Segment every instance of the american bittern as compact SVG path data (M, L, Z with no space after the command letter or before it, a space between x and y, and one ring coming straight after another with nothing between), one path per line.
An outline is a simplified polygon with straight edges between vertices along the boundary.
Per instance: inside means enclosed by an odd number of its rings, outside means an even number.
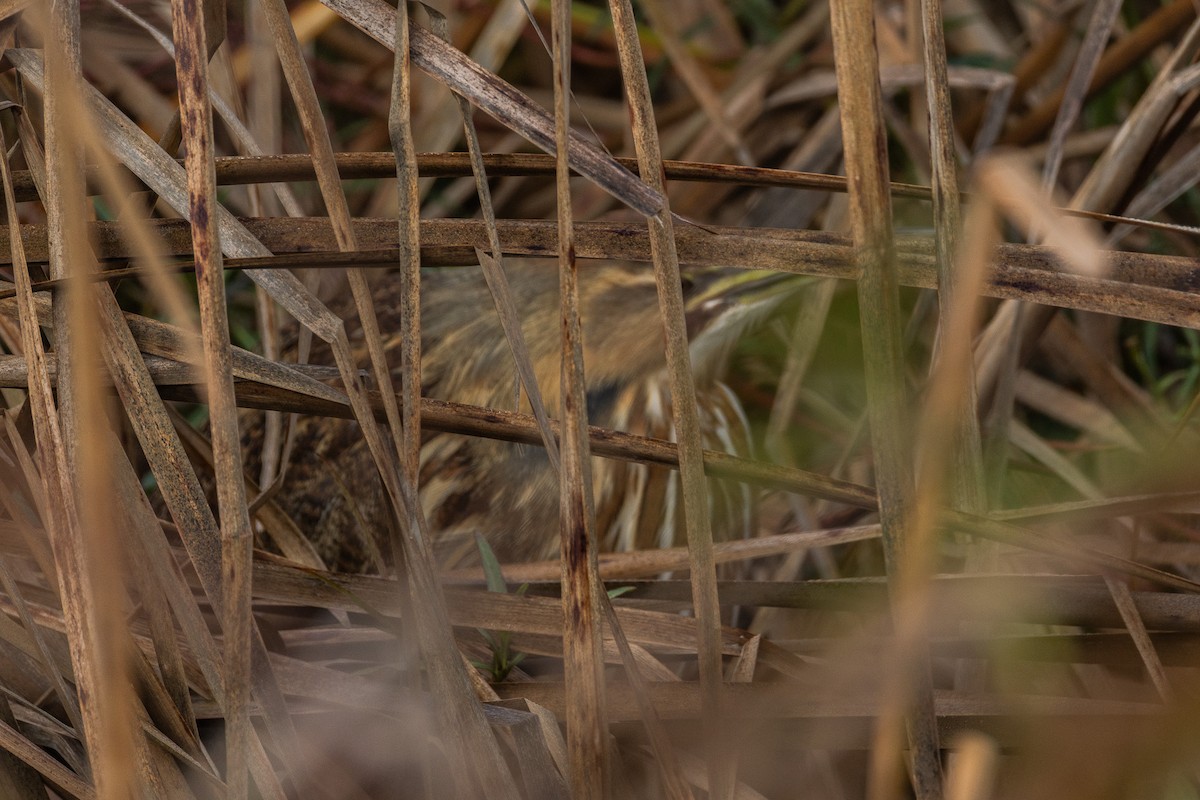
M558 479L541 447L440 433L425 437L422 448L421 500L444 562L452 565L475 551L474 533L483 533L502 561L550 558L558 552ZM579 271L589 423L659 438L673 438L661 319L652 270L646 265L584 264ZM331 567L347 571L378 570L391 522L384 492L357 423L314 418L300 419L288 474L277 497ZM423 391L428 397L512 410L517 402L514 361L482 273L477 269L426 270L422 278ZM751 441L740 402L716 375L745 326L763 316L800 283L796 278L772 273L709 269L690 273L685 280L685 307L706 446L748 455ZM592 459L598 527L605 550L669 545L675 541L677 476L668 470L602 459ZM538 382L551 416L557 412L560 370L559 283L554 263L512 260L505 266ZM715 531L742 536L752 524L746 488L710 482ZM382 332L397 331L397 281L383 281L374 292ZM386 342L392 367L399 365L399 338Z

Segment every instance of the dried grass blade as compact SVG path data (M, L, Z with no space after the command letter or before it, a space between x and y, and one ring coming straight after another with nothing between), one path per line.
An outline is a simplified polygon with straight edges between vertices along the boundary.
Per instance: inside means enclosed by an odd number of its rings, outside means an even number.
M283 151L283 106L281 94L281 72L261 4L256 4L247 10L245 42L230 60L230 69L236 82L244 86L250 135L271 155ZM264 416L261 465L257 483L269 492L285 480L296 438L296 418L268 410ZM277 306L264 289L256 287L254 292L256 317L262 337L263 355L277 361L281 354L283 320ZM250 188L251 213L255 216L276 215L283 205L262 192L258 185ZM308 361L311 350L311 332L300 331L297 344L297 362L304 363ZM245 64L249 69L238 69Z
M1148 675L1160 698L1164 703L1169 704L1175 699L1176 694L1170 683L1161 660L1138 610L1127 582L1119 578L1106 576L1105 582L1120 615L1134 643Z
M181 800L196 800L197 796L193 788L183 776L180 762L188 763L193 760L185 756L176 761L178 748L173 746L168 738L153 727L147 720L140 727L142 745L136 755L136 763L143 780L138 788L144 793L162 797L181 798ZM215 781L210 774L208 778L209 785Z
M191 693L176 630L165 598L158 595L142 570L133 570L131 577L146 614L150 635L154 645L155 662L161 677L161 684L170 704L172 722L178 722L172 733L174 741L186 746L194 756L207 759L207 754L198 746L200 738L191 699ZM134 552L140 549L136 543L129 548ZM150 673L154 683L158 683L158 677ZM209 765L214 774L216 769ZM142 562L130 559L136 564Z
M1200 83L1200 68L1191 63L1200 47L1200 18L1192 22L1183 37L1128 115L1116 136L1095 164L1069 204L1075 209L1108 210L1113 208L1132 183L1145 156L1157 138L1168 116L1180 97Z
M342 404L347 403L345 393L293 368L286 363L271 361L235 346L232 350L232 367L234 376L240 380L251 380L316 399ZM200 367L200 361L191 361L190 357L199 347L199 338L166 323L136 314L126 313L124 318L140 350L149 353L183 363L188 371L195 373Z
M81 732L84 728L78 699L73 689L67 685L67 677L59 669L43 633L42 627L36 624L24 596L10 572L5 560L0 559L0 585L15 608L23 628L37 647L30 655L41 660L44 671L75 730ZM9 416L5 415L4 422L15 451L24 451L24 446ZM7 173L0 164L0 178ZM46 575L48 579L56 579L56 573ZM45 513L44 502L38 506Z
M1048 190L1056 185L1066 138L1082 110L1083 102L1113 25L1122 4L1119 0L1102 0L1095 4L1084 38L1080 46L1068 80L1063 88L1062 101L1056 116L1043 166L1042 179L1043 188Z
M110 153L104 148L97 145L99 139L94 130L86 130L85 140L92 145L89 150L98 165L98 171L106 200L112 203L117 213L123 237L129 241L137 261L146 267L138 273L145 278L148 287L163 304L168 318L186 333L185 342L192 345L187 362L200 365L203 357L199 337L199 321L197 315L188 302L178 282L170 279L171 274L161 240L156 237L147 220L139 213L133 200L134 191L127 178L127 174L118 169ZM89 116L85 123L91 129L91 120Z
M1129 203L1125 210L1125 216L1146 218L1157 214L1169 204L1189 189L1196 185L1197 175L1200 171L1200 147L1192 147L1188 152L1151 180ZM1116 226L1106 238L1105 247L1114 248L1136 228L1132 223L1123 223Z
M833 192L846 192L845 176L815 172L692 161L663 160L667 178L678 181L821 189ZM315 176L310 156L301 154L219 157L216 162L219 185L241 185L284 180L312 180ZM553 157L543 154L515 153L489 153L484 155L485 165L493 176L521 176L550 174L553 170ZM342 178L379 178L394 172L394 158L390 152L344 152L334 154ZM469 174L472 168L469 153L421 153L416 155L418 170L425 177L456 177ZM1108 222L1123 223L1152 229L1194 232L1197 227L1140 218L1135 214L1118 215L1089 210L1067 208L1062 213ZM34 174L27 170L19 170L13 173L14 189L19 202L39 198ZM918 184L891 182L893 197L930 198L930 188ZM98 167L89 167L86 172L89 191L97 191ZM636 158L616 158L617 163L631 170L637 170ZM951 74L951 88L956 88Z
M312 162L340 252L356 252L358 246L348 206L342 188L324 118L285 3L270 0L260 6L270 30L294 101L299 111L305 138L312 152ZM406 418L402 424L395 393L391 389L391 374L388 368L370 291L363 272L355 266L347 270L347 276L362 326L376 382L385 390L383 395L386 417L392 431L397 454L407 451L410 457L402 460L409 469L407 475L416 476L415 431L419 431L419 419ZM302 552L308 561L317 554L294 533L294 524L269 510L278 520L277 531L285 536L291 550ZM349 353L339 353L340 368L348 371L350 367ZM304 330L299 349L307 353L309 332ZM406 412L415 405L408 397L407 387L404 402ZM390 470L390 461L385 458L379 464L381 469ZM370 429L367 436L379 438L378 429ZM415 483L408 491L415 496ZM401 435L408 442L407 446L401 444ZM404 325L409 325L406 314Z
M794 457L786 451L786 435L789 424L798 403L805 376L816 353L821 334L826 325L837 284L835 280L821 280L809 289L792 325L787 346L787 358L780 376L767 427L765 446L767 454L776 463L790 463Z
M1174 0L1172 2L1157 8L1128 33L1119 37L1103 54L1096 67L1087 91L1088 96L1114 80L1174 34L1195 16L1196 11L1192 0ZM1015 145L1027 145L1036 140L1055 119L1068 87L1062 85L1046 96L1027 114L1016 122L1006 137L1006 142ZM1061 48L1063 41L1058 37L1047 37L1045 45L1051 51Z
M552 465L557 472L561 467L557 441L554 436L521 326L520 320L503 265L503 258L495 212L488 183L484 156L472 115L470 102L455 91L454 96L458 105L464 128L472 174L474 178L491 255L476 246L475 250L515 361L518 375L542 434L542 444ZM417 155L413 152L411 156L415 163Z
M31 0L3 0L0 4L0 20L6 20L18 14L33 1Z
M527 397L541 436L541 442L553 467L558 471L561 463L554 425L549 418L521 327L519 315L502 265L498 237L493 244L493 256L476 247L476 254L482 268L513 355L520 381ZM486 191L486 176L480 173L477 184ZM495 236L494 216L489 227L489 240ZM480 194L485 208L490 208L490 197L485 202ZM485 219L491 214L485 210Z
M63 764L26 738L7 721L0 720L0 747L35 769L52 785L63 792L69 797L79 800L95 800L98 796L93 786L67 768Z
M993 513L994 518L1000 520L1079 522L1153 513L1169 513L1175 511L1186 511L1200 502L1200 491L1167 492L1068 502L1028 507Z
M921 13L925 75L925 94L929 109L929 128L932 194L935 223L934 238L935 263L938 276L939 331L935 338L934 365L943 362L950 345L947 324L959 299L959 272L955 269L954 260L961 223L960 197L944 27L942 0L921 0ZM985 504L981 438L976 411L978 403L973 362L969 359L963 363L958 399L949 410L954 432L952 446L955 468L950 473L950 503L967 511L983 511ZM973 293L964 302L975 303Z
M242 474L240 436L233 388L232 359L218 224L212 116L206 90L208 84L208 48L204 15L195 15L182 0L172 0L173 37L177 47L176 68L189 194L188 216L191 221L208 400L221 529L225 690L226 783L228 796L234 800L248 798L250 769L247 758L252 735L250 718L251 652L253 636L251 568L253 541Z
M59 577L59 591L80 697L82 731L100 796L124 796L137 781L128 759L135 747L130 717L134 701L124 670L120 635L108 635L122 629L123 596L116 549L108 539L114 534L110 500L104 486L107 468L95 442L108 426L100 403L101 389L92 350L95 343L86 336L67 336L65 328L81 331L94 329L89 306L91 290L84 281L70 281L65 302L54 303L61 417L55 411L22 247L14 239L13 254L23 288L21 325L24 351L33 359L36 389L30 391L43 474L47 477L51 540ZM46 108L48 153L46 195L52 276L61 278L92 263L83 228L81 143L75 138L73 117L80 113L75 90L81 79L78 48L78 5L62 3L35 18L44 31L58 32L48 50ZM17 220L6 156L7 147L0 135L0 156L10 231L16 229ZM88 538L84 536L84 520L80 518L77 493L87 505Z
M926 400L917 423L920 448L916 466L917 484L898 572L888 575L893 594L895 664L885 681L885 697L890 696L898 709L908 705L912 684L919 702L930 669L927 636L934 614L932 581L936 568L938 519L944 498L954 507L981 512L986 505L977 425L973 425L976 405L973 388L972 351L978 300L988 267L988 256L998 239L994 207L986 198L976 198L961 237L961 251L956 263L943 265L943 277L952 269L957 272L952 289L939 295L941 310L938 332L939 347L926 392ZM952 242L958 231L940 233Z
M544 736L544 729L536 716L528 712L508 707L492 691L493 701L488 704L487 711L492 729L504 732L511 740L527 798L553 798L569 796L565 779L559 772Z
M846 192L846 178L840 175L796 170L668 159L663 162L667 177L672 180L820 189L836 192ZM216 161L218 183L224 186L316 179L311 156L302 153L218 157ZM488 172L495 176L549 175L555 170L553 155L541 153L487 153L483 156ZM383 152L335 152L335 161L343 179L386 177L394 173L394 154ZM472 174L472 162L469 153L443 152L423 152L416 155L416 164L421 175L428 177L457 177ZM14 190L20 202L38 197L34 177L28 170L16 170L14 174ZM930 188L910 183L892 182L894 196L920 198L929 198ZM636 158L618 157L615 162L628 170L637 171ZM85 171L89 187L96 186L96 169L90 167Z
M355 252L358 247L349 209L341 185L324 117L287 8L282 0L266 0L262 4L293 100L299 113L302 129L312 154L314 169L339 248L342 252ZM399 446L402 424L400 412L395 402L395 393L390 391L391 380L369 288L360 268L347 269L347 276L362 326L376 383L383 389L388 420L397 442L397 452L409 451L400 462L408 464L414 451L410 443L405 449ZM419 429L419 419L411 420L406 415L404 422L415 422L408 427ZM405 401L406 414L414 405Z
M46 793L43 777L29 765L7 750L0 744L0 786L0 793L7 797L22 798L39 798ZM17 721L7 697L0 696L0 721L16 730Z
M0 627L3 631L2 637L4 641L34 659L39 657L37 644L23 627L15 622L6 614L0 616ZM64 678L73 679L74 674L69 655L66 651L66 647L61 635L52 637L59 646L52 653L54 668L60 671ZM60 614L55 620L55 633L60 633L62 626ZM87 766L81 762L76 768L82 773L87 773ZM76 738L74 730L63 726L65 732Z
M210 763L201 765L201 760L207 760L207 754L203 751L199 736L179 711L166 687L159 677L159 672L151 666L149 653L139 649L127 631L128 649L131 654L130 674L134 680L145 707L138 709L139 727L146 736L178 754L187 762L194 764L207 774L210 780L216 777L215 767ZM151 752L154 748L144 747ZM154 651L156 658L159 651ZM174 633L172 625L169 630Z
M810 548L823 547L875 538L881 533L878 524L857 527L785 533L745 540L714 543L714 555L717 564L784 554ZM687 548L680 547L619 553L604 553L600 559L600 575L605 582L646 578L686 569L690 563ZM558 562L533 562L535 563L504 565L504 577L510 583L554 581L558 574ZM481 569L470 568L442 573L446 581L483 581L485 576Z
M222 709L225 703L225 678L220 651L194 594L179 568L175 558L162 535L156 516L130 465L113 439L110 444L113 461L117 464L116 489L133 535L130 544L132 559L148 567L144 573L155 597L163 599L169 604L193 658L207 684L207 689ZM268 797L279 800L285 796L257 733L251 728L248 756L250 765L257 787Z
M754 159L743 139L729 117L729 110L722 99L710 84L701 66L688 50L669 17L668 7L660 0L639 0L639 4L656 33L672 65L718 134L725 142L740 163L752 167Z
M723 712L722 682L723 670L719 646L720 614L707 487L704 477L701 433L688 342L681 279L672 218L667 207L648 221L650 246L664 327L674 426L677 437L683 495L683 512L688 541L694 608L700 629L699 666L704 706L710 796L722 800L731 796L736 780L736 763L730 755L731 750L722 746L721 719ZM630 0L612 0L609 5L614 27L641 174L648 187L665 197L662 156L648 81Z
M988 539L1051 555L1068 563L1097 568L1099 572L1110 571L1134 577L1142 578L1160 586L1194 594L1200 593L1200 583L1117 556L1098 550L1055 540L1001 521L978 517L947 509L943 516L946 526Z
M998 248L985 292L988 297L1023 300L1185 327L1200 327L1200 307L1195 294L1182 288L1191 268L1187 258L1105 250L1103 271L1115 277L1103 279L1063 271L1059 251L1023 244L1003 244ZM849 247L841 237L810 232L714 227L711 232L697 228L680 228L675 232L681 262L689 264L769 268L801 275L855 279L859 271L850 262ZM266 220L245 220L245 227L272 247L293 254L227 259L227 266L264 272L302 266L341 266L354 261L377 265L394 262L396 251L385 249L395 244L395 220L359 219L355 223L359 236L377 248L355 254L295 252L300 248L324 249L331 245L328 226L317 220ZM476 264L472 248L487 246L487 232L481 220L426 220L422 222L423 260L429 265ZM648 240L628 224L581 222L576 224L576 251L579 258L616 258L639 261L650 260ZM530 220L497 220L503 250L506 254L543 256L558 247L553 222ZM901 285L936 289L937 279L928 247L917 240L900 240ZM190 239L178 221L155 223L170 253L184 253L190 249ZM106 258L128 255L111 223L94 223L92 229ZM33 262L46 260L44 226L20 226ZM115 270L96 277L117 279L137 272ZM7 248L8 230L0 227L0 248ZM58 284L39 282L34 289L40 291ZM0 263L11 263L11 257L0 252ZM12 296L11 290L0 290L0 300ZM984 369L980 368L980 385L986 385Z
M414 25L411 30L410 55L413 65L444 83L454 91L470 99L472 103L547 153L555 154L554 124L550 115L522 92L481 67L425 29ZM577 134L571 132L569 150L572 166L622 202L646 216L654 215L663 209L664 197L653 192L606 153ZM327 6L385 46L392 47L394 42L392 18L395 10L381 0L320 0Z
M395 544L410 572L412 593L421 600L417 623L421 648L435 688L433 694L441 708L449 746L484 757L473 759L480 784L506 797L516 795L512 779L501 759L481 711L470 695L469 682L454 648L432 568L428 542L429 535L416 493L415 471L407 470L403 479L397 473L396 453L406 450L395 440L392 448L387 448L367 402L342 324L294 280L283 286L267 272L257 271L251 275L307 327L330 344L351 403L395 511L403 535ZM271 2L265 6L293 95L301 111L307 141L317 157L314 162L325 202L334 218L335 233L340 250L356 249L348 208L339 183L332 152L314 90L283 2ZM351 269L348 276L378 384L388 390L383 404L393 433L399 435L402 426L368 288L360 270ZM262 245L256 240L245 243L260 255ZM461 782L469 779L457 770L452 776ZM417 437L417 430L407 430L405 436Z
M266 0L262 4L293 100L297 108L305 137L311 151L318 182L340 252L355 252L358 247L349 209L340 181L324 117L284 0ZM412 480L415 475L416 455L419 445L419 416L419 405L409 397L413 384L411 380L405 382L403 389L405 394L403 419L397 405L370 291L361 268L350 268L346 273L362 327L375 380L384 393L385 408L401 462ZM419 343L419 320L414 322L411 296L405 303L402 328L406 343L415 338ZM419 353L414 367L410 353L406 353L406 369L415 369L416 386L419 387ZM409 249L419 253L419 243L412 242ZM411 268L405 280L413 280Z
M1122 620L1134 643L1153 685L1164 702L1169 702L1174 695L1162 664L1134 602L1128 585L1117 577L1105 575L1105 584ZM1099 499L1100 493L1088 479L1032 432L1022 426L1016 426L1015 430L1014 443L1031 453L1086 496ZM1036 447L1030 448L1028 442L1021 442L1022 438L1036 441Z
M326 569L325 565L311 541L301 532L296 524L271 498L270 493L261 491L248 475L244 474L247 497L254 497L249 509L252 516L263 526L264 532L279 548L284 557L303 565L318 569ZM205 436L193 428L175 409L168 407L167 411L183 444L199 461L213 467L213 458L211 444ZM380 562L379 567L382 572L385 565Z
M0 584L9 600L17 610L22 626L36 647L36 655L40 659L44 673L51 684L71 723L77 731L83 731L83 722L77 698L73 690L66 684L66 677L59 670L43 633L43 629L35 622L23 595L12 576L5 561L0 558Z
M44 482L10 414L4 414L4 422L12 449L3 455L13 456L17 463L15 468L10 466L6 458L0 460L0 479L9 491L0 492L0 499L12 519L24 521L28 524L18 524L18 529L30 554L48 582L57 586L58 578L48 538L40 526L34 531L35 520L47 520L50 513L47 509ZM22 484L27 493L28 506L22 507L18 500ZM30 404L28 400L22 410L28 417ZM25 356L17 356L21 361L25 365ZM32 518L28 514L27 509L33 509Z
M571 795L578 800L603 800L609 793L608 727L606 722L601 603L602 585L597 575L597 534L588 436L581 322L579 310L578 266L574 249L574 225L570 184L569 139L571 84L571 3L567 0L552 1L552 59L553 63L555 172L561 339L560 405L563 429L559 483L564 681L572 699L567 711L566 724Z
M564 631L562 602L555 598L498 594L458 588L448 588L447 593L455 625L549 635L561 637ZM696 620L672 613L622 607L616 610L616 615L630 641L646 646L666 648L677 653L690 653L695 651L700 636ZM723 627L720 632L722 653L737 655L745 638L743 632Z
M755 634L745 644L731 671L730 681L736 683L752 683L758 660L759 649L762 643L762 634Z
M412 119L409 32L410 20L407 6L398 6L395 17L395 39L391 97L389 106L388 125L397 182L400 283L401 366L403 442L400 453L405 479L415 487L419 477L420 455L421 334L420 305L420 195Z
M623 630L610 600L607 596L602 601L608 629L616 645L633 694L638 706L641 719L646 728L654 754L662 775L665 796L674 800L691 800L693 796L684 774L678 754L671 742L667 731L650 698L645 680L640 671L637 658ZM674 678L674 673L667 673Z
M1135 453L1145 453L1146 449L1131 430L1122 423L1121 419L1107 409L1107 403L1083 397L1027 370L1023 370L1019 375L1016 388L1018 400L1030 407L1091 435L1097 439L1129 450ZM1065 336L1059 338L1060 343Z
M107 361L121 400L182 537L205 594L218 615L223 614L222 568L219 548L220 532L200 485L159 398L123 316L112 295L100 298ZM285 754L295 753L295 735L277 684L265 665L265 647L255 628L252 675L254 691L266 714L268 726ZM254 773L258 788L277 798L283 795L277 783L272 787L273 773L269 770ZM187 609L173 603L177 619L184 620ZM158 543L146 542L145 546L166 545L159 537ZM194 605L188 589L188 602Z
M890 583L898 587L907 548L919 545L910 541L913 496L912 469L898 289L891 221L888 168L873 4L865 0L850 0L831 5L831 17L839 102L841 112L855 258L862 271L858 284L859 311L863 337L869 425L872 439L886 564ZM912 681L903 703L888 704L877 717L868 782L869 797L888 798L897 790L903 747L900 718L907 713L907 734L912 752L912 783L918 800L941 798L942 780L932 688L926 652L907 677Z
M1135 604L1128 584L1117 576L1104 575L1105 585L1118 612L1134 644L1153 685L1164 702L1168 703L1174 698L1174 693L1142 618ZM1099 501L1104 499L1101 491L1090 479L1030 430L1014 421L1014 442L1046 465L1053 472L1091 501ZM1127 537L1134 535L1136 530L1128 521L1113 518L1109 518L1115 525L1125 529Z
M511 57L526 25L526 3L522 0L504 0L494 5L490 15L470 46L469 58L489 73L497 73L504 67L506 59ZM449 103L443 103L439 99L423 109L418 123L426 149L432 151L447 151L458 144L462 126L459 111ZM433 32L444 41L450 42L452 37L435 29L444 24L438 19L446 20L445 14L435 11L431 5L422 3L431 20ZM442 86L447 94L454 93L451 87Z
M250 156L263 156L264 150L258 141L242 122L238 114L220 94L210 88L205 88L212 107L242 151ZM174 59L176 55L174 44L154 26L130 9L114 0L105 0L144 30ZM282 183L272 183L270 187L289 216L296 217L304 216L303 208L290 187ZM180 134L180 118L177 111L173 120L164 139L174 141ZM211 5L206 5L206 13L211 19L214 15ZM175 153L179 143L175 141L175 147L164 147L171 153ZM208 43L210 52L216 49L211 40ZM211 30L212 24L206 21L206 29Z
M988 800L994 796L994 778L999 758L999 748L994 740L982 733L972 732L959 735L954 744L953 760L947 775L946 800Z

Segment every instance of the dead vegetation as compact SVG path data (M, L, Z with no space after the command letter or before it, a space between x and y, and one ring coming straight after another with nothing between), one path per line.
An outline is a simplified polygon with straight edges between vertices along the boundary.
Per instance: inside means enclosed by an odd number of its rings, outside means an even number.
M1193 3L813 0L809 2L482 0L394 7L383 0L61 0L0 2L0 135L5 224L0 231L0 388L0 797L649 797L1190 798L1198 796L1196 668L1200 661L1195 408L1200 391L1196 242L1200 23ZM421 432L508 440L544 449L561 478L561 560L448 569L432 555L439 532L421 509ZM356 419L394 520L385 577L330 572L278 500L297 419ZM675 443L590 425L578 282L610 261L635 262L657 281L661 318L645 346L662 347ZM483 408L421 395L421 267L484 270L525 389L518 406ZM713 266L793 272L808 281L765 322L738 336L722 378L740 397L758 452L716 452L697 408L680 271ZM677 471L673 508L688 521L678 547L598 554L591 471L600 458ZM543 403L505 279L505 258L536 257L561 275L562 371ZM754 537L714 542L709 497L733 486L755 490ZM245 426L260 432L253 475L243 470ZM326 362L305 363L314 340Z

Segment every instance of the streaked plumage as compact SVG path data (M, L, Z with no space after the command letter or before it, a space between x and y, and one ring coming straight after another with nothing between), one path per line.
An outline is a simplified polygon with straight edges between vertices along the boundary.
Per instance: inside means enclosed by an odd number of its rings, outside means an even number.
M555 557L558 552L558 481L541 447L447 434L428 435L422 446L421 501L445 563L454 565L475 557L474 532L484 533L503 562ZM653 276L648 266L583 264L580 281L590 424L661 438L672 438L662 330ZM377 569L379 553L387 553L388 514L382 489L356 422L302 417L287 478L277 498L333 568L353 571ZM504 409L517 409L515 365L480 269L428 269L422 276L423 386L429 397ZM751 441L740 402L716 377L742 329L774 307L788 292L779 288L780 276L724 270L708 270L690 275L685 286L689 333L707 447L748 455ZM593 470L598 526L606 550L671 545L676 539L677 475L669 471L595 457ZM558 277L552 261L513 261L505 264L539 384L551 416L556 414L559 391ZM715 531L724 536L743 536L751 529L750 501L744 486L711 481ZM397 331L396 281L384 279L374 291L382 332ZM399 365L398 339L387 341L392 367ZM784 278L787 286L798 286L796 278Z

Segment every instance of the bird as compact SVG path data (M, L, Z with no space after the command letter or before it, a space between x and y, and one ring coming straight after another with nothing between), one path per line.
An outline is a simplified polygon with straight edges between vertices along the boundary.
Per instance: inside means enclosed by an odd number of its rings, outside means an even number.
M466 566L479 559L477 536L483 537L502 564L556 558L559 551L559 498L557 473L542 447L447 433L425 433L421 444L420 499L442 567ZM674 439L664 333L654 274L649 265L620 262L580 262L579 287L588 424L663 439ZM274 498L312 542L317 554L333 571L386 572L393 515L357 421L298 417L286 470ZM481 268L477 266L421 270L422 394L427 397L497 409L529 411L528 400L518 391L515 362ZM749 423L738 396L720 378L742 333L765 318L805 283L802 277L772 271L708 267L687 269L683 277L685 315L704 446L748 457L754 452ZM670 469L593 457L592 468L597 530L601 550L622 551L682 544L679 475ZM557 414L560 376L559 276L554 260L512 259L503 262L539 389L551 418ZM755 521L749 487L710 479L709 490L714 534L728 539L751 535ZM399 278L393 273L376 282L372 294L389 364L395 372L399 365ZM361 328L349 327L351 343L366 364ZM246 457L252 466L260 436L251 436ZM329 357L317 350L313 360Z

